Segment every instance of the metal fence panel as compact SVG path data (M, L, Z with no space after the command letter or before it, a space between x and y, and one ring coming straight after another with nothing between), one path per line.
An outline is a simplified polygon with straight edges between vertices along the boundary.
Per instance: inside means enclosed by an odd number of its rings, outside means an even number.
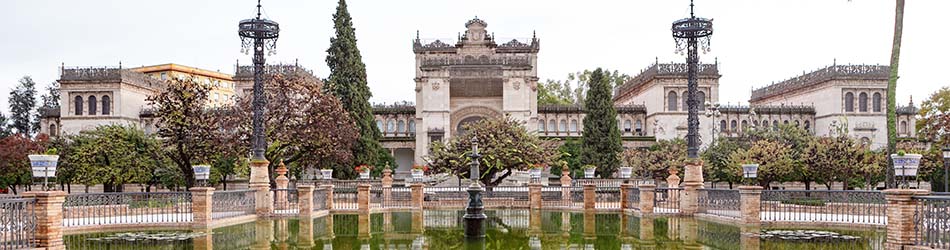
M122 224L157 223L171 223L192 222L191 192L149 192L147 193L95 193L73 194L67 195L63 207L63 222L65 227Z
M0 230L0 249L29 249L34 247L33 240L36 230L37 219L34 208L36 204L35 198L6 198L0 200Z
M679 213L680 194L684 188L656 188L655 192L654 207L654 213L670 213L674 214Z
M274 214L297 214L299 209L298 204L298 197L296 189L272 189L273 194L274 210Z
M725 189L699 189L698 208L700 213L712 214L726 217L739 218L740 216L740 197L739 190Z
M255 190L232 190L228 191L214 191L212 198L212 218L216 219L234 217L255 214L256 199L255 196Z
M871 224L884 225L886 221L886 202L884 198L884 194L878 191L826 190L764 190L761 197L761 212L763 221L814 222L845 223Z
M915 210L914 217L914 229L916 241L916 245L930 247L936 249L950 249L950 196L930 196L926 197L915 197L919 203Z

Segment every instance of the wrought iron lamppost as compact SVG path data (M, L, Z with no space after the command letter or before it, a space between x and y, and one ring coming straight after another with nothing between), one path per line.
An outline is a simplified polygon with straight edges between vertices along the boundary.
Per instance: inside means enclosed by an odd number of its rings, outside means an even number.
M478 140L474 135L471 141L472 145L472 152L470 156L471 160L470 167L470 175L471 183L468 188L467 192L469 193L469 202L466 209L466 213L463 217L465 224L465 236L468 238L485 238L484 220L488 217L483 212L484 207L481 196L484 189L479 182L479 160L481 156L478 152Z
M719 103L712 104L707 102L703 105L706 107L705 116L708 118L713 118L712 126L712 136L711 134L712 143L716 142L715 138L717 134L717 128L716 123L720 116L721 118L721 113L719 109L720 105Z
M690 7L690 17L675 21L672 25L672 31L676 46L676 51L682 54L685 49L687 55L688 77L687 94L688 115L687 120L688 130L686 138L687 140L687 157L691 159L698 159L698 150L701 143L698 132L699 127L698 110L701 103L697 103L698 81L697 83L698 65L699 59L698 50L702 49L705 53L709 51L710 43L710 37L713 32L712 19L698 18L694 15L693 9L694 5L691 0Z
M943 149L942 151L943 155L944 171L944 188L943 192L950 192L950 170L950 156L950 145L946 145Z
M270 56L276 53L276 43L279 32L279 27L278 23L270 20L261 18L261 7L260 0L258 0L257 9L257 17L252 19L246 19L239 22L239 34L242 44L242 52L247 54L249 49L253 50L254 77L252 110L253 108L253 132L252 143L253 159L258 160L265 160L264 154L266 146L266 142L264 136L264 126L263 122L265 99L263 85L263 78L265 63L264 53L266 49Z

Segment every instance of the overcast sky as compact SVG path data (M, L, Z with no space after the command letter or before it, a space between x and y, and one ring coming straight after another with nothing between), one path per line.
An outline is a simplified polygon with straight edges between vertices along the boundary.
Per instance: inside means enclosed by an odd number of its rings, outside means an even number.
M423 39L443 38L454 41L458 33L464 31L464 23L476 15L488 23L487 29L501 39L528 37L535 31L541 40L538 68L540 79L564 79L568 73L599 67L614 69L634 75L657 59L662 62L684 62L684 58L673 53L674 45L669 28L672 21L689 15L688 0L542 1L503 0L454 1L444 0L349 0L349 6L375 102L414 100L414 60L411 43L418 29ZM0 13L4 29L0 45L0 108L6 115L9 92L23 75L30 75L42 87L58 78L58 66L117 66L120 60L125 67L173 63L233 73L236 59L247 65L251 56L241 54L237 30L238 20L253 17L255 0L177 0L147 1L105 0L4 0ZM894 0L697 0L696 15L714 19L715 27L711 52L701 56L704 62L720 61L720 99L722 103L746 103L750 90L832 64L888 64L894 21ZM898 102L905 105L912 94L917 105L939 87L950 85L947 75L947 34L941 21L950 7L949 0L907 0L898 90ZM301 63L323 79L328 75L325 51L333 34L332 19L337 0L291 1L263 0L265 16L281 24L277 55L268 57L268 62Z

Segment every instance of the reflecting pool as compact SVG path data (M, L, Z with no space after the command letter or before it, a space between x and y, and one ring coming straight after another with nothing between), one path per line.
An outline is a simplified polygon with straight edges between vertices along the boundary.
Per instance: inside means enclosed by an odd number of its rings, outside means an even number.
M742 228L732 225L680 217L641 218L617 213L594 213L551 211L505 210L486 211L488 224L487 237L482 240L465 240L461 218L465 211L443 210L428 210L367 214L334 214L310 220L299 220L295 218L263 220L213 229L209 232L195 231L144 231L117 233L95 233L64 236L67 249L336 249L340 250L359 249L601 249L883 249L884 231L871 231L823 230L846 236L833 239L804 240L778 234L784 232L794 236L812 231L777 228ZM766 229L770 235L761 236Z

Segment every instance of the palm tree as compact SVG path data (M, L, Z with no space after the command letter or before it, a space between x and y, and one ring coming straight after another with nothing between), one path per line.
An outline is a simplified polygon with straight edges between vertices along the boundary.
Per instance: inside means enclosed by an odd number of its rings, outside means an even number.
M902 35L904 8L905 0L896 0L895 21L893 40L890 63L890 73L887 88L887 142L888 162L886 184L887 189L896 187L895 175L893 167L893 163L890 158L890 154L894 154L896 151L897 136L896 125L896 85L898 78L898 68Z

